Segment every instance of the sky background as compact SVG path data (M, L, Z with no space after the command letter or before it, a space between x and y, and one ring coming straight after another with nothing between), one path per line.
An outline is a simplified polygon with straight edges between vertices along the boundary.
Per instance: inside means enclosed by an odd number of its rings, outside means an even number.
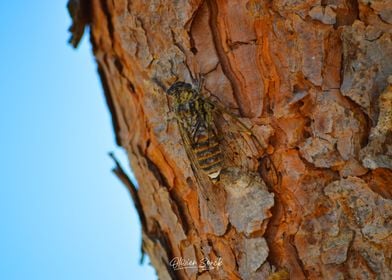
M116 146L110 116L104 98L87 33L76 52L67 42L69 35L67 30L71 22L66 9L66 1L42 0L38 1L20 0L8 1L2 0L0 4L0 124L1 131L0 152L0 279L155 279L155 273L146 258L143 266L139 266L141 237L139 221L129 195L125 188L110 171L114 164L107 154L113 150L125 167L129 167L125 153Z

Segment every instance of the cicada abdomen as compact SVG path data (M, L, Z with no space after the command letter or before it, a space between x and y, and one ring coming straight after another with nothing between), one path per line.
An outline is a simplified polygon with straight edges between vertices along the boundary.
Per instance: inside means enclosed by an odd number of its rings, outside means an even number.
M179 125L181 135L184 141L186 151L192 163L196 169L200 169L214 182L218 180L221 171L223 167L223 157L215 126L212 115L212 106L203 99L200 95L200 91L193 88L190 84L183 82L177 82L168 89L167 94L174 96L174 112Z
M199 130L197 134L194 142L192 146L192 150L197 158L198 164L203 171L209 176L211 180L216 181L218 180L222 168L222 164L223 160L222 153L217 137L205 130Z

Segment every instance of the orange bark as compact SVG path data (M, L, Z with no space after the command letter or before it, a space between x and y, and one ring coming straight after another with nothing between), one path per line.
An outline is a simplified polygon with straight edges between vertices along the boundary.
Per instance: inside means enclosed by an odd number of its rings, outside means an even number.
M263 1L259 0L147 1L71 0L74 22L72 43L77 46L85 24L89 25L92 45L108 104L112 114L117 141L128 153L131 165L140 185L139 190L133 190L143 221L143 248L162 279L391 279L392 219L392 140L392 88L388 84L388 76L392 74L392 3L387 0L313 0L303 1L285 0ZM207 191L208 199L203 196L202 189L196 180L175 122L166 122L171 101L163 90L177 80L192 82L199 74L205 77L204 95L211 95L250 126L265 147L257 147L249 136L238 134L237 139L227 140L227 150L240 151L233 161L233 166L224 170L219 183ZM218 262L214 269L191 268L176 270L169 263L175 257L199 262L203 258ZM280 180L273 180L273 169L264 168L267 153L272 161ZM222 127L231 127L230 119Z

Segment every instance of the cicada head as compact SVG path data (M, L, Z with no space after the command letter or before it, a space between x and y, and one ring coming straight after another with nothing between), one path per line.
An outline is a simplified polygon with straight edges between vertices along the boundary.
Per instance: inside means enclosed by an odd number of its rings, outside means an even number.
M178 103L186 103L192 100L194 100L198 93L192 86L191 84L184 82L179 81L170 86L171 87L167 90L167 94L175 97Z
M171 87L167 90L167 94L170 95L175 96L179 95L184 92L192 91L192 85L188 83L179 81L170 86Z

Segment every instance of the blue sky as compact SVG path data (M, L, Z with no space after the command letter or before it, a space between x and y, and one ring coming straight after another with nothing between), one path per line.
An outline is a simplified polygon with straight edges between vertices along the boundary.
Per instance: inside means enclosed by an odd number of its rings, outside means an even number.
M66 10L66 1L43 0L39 1L0 1L0 137L0 279L136 279L156 279L155 273L146 260L143 266L139 266L140 250L140 225L128 193L111 172L113 163L106 153L113 150L127 168L128 164L124 152L115 146L113 130L94 62L88 36L84 37L77 51L67 44L70 19Z

